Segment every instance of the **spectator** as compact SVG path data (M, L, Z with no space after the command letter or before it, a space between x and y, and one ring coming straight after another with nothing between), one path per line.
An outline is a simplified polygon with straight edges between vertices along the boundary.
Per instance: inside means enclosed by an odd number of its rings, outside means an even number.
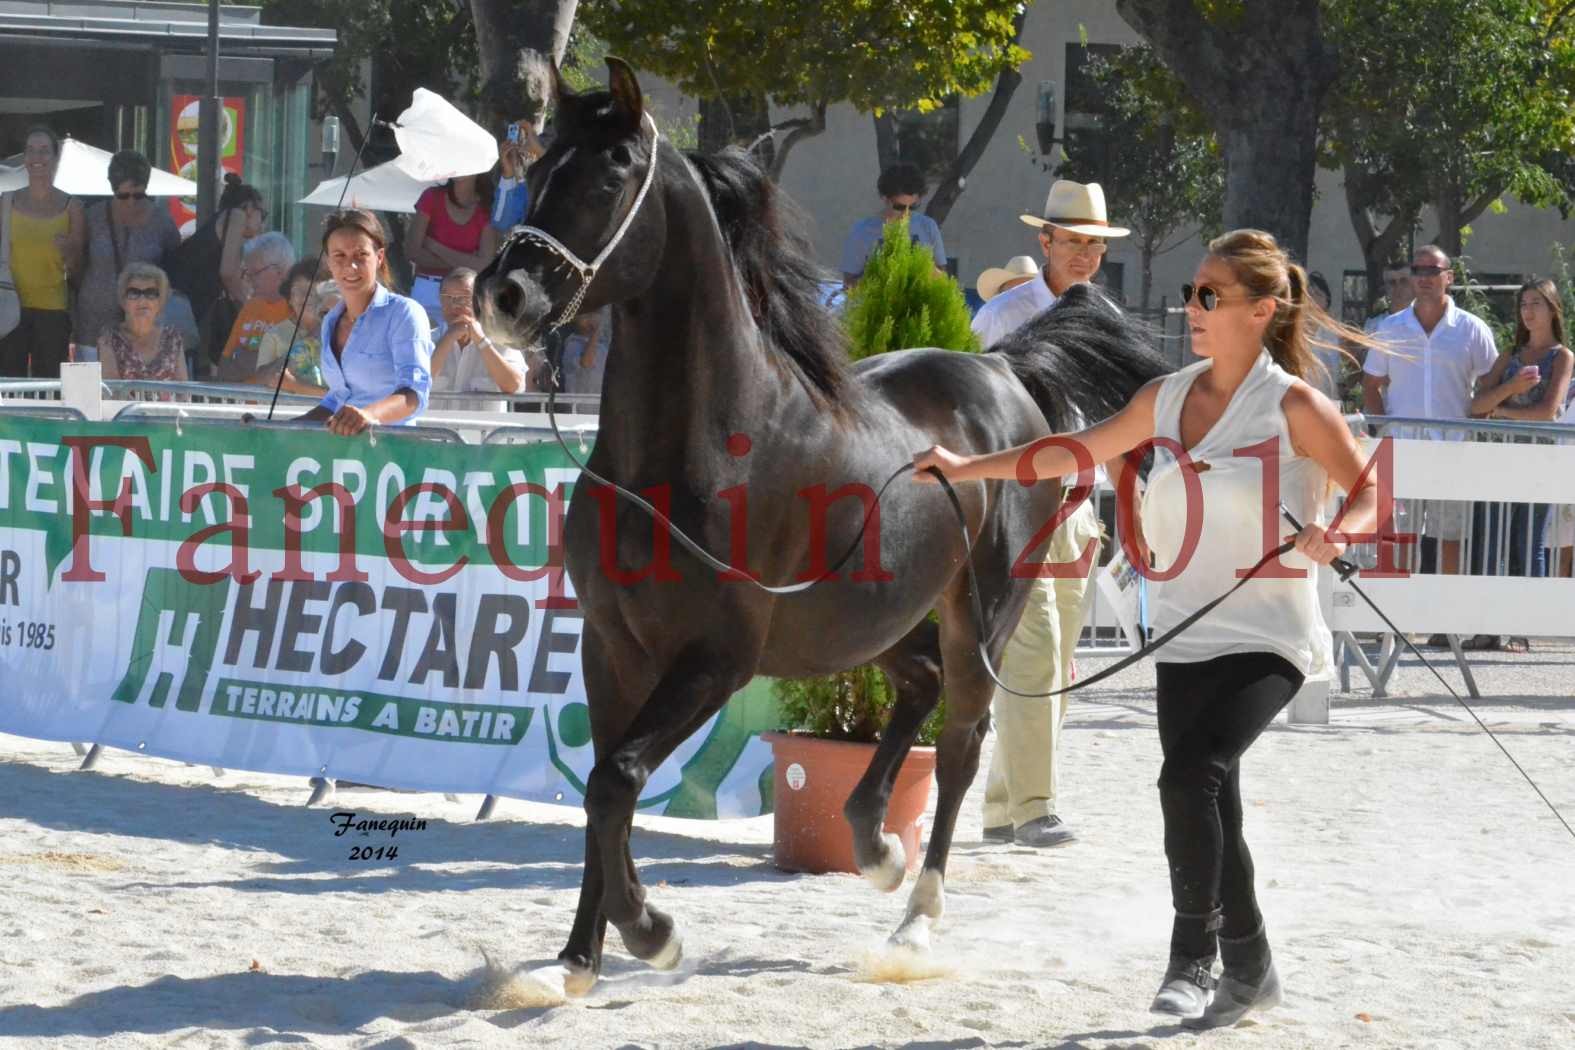
M1327 326L1321 326L1312 334L1309 344L1321 368L1321 372L1308 377L1308 381L1333 401L1337 406L1342 404L1345 385L1345 359L1340 342ZM1322 274L1316 270L1308 273L1308 291L1322 313L1328 315L1332 301L1330 286Z
M108 167L108 178L114 198L96 203L85 209L86 243L85 266L77 293L74 329L77 335L79 356L85 360L97 359L91 341L85 347L82 340L94 340L100 332L113 329L120 319L119 274L134 261L158 264L181 243L172 215L146 194L152 166L142 154L128 150L113 154Z
M265 332L258 346L255 369L250 381L266 386L278 385L288 392L320 397L328 391L322 377L320 332L323 316L338 300L337 290L331 281L316 283L317 265L315 259L302 259L292 266L282 286L289 316Z
M545 151L531 123L525 119L510 124L510 133L500 148L500 178L495 192L490 221L493 228L504 234L523 223L529 202L529 194L525 176L527 170Z
M1386 293L1379 303L1385 307L1384 311L1371 317L1364 325L1364 331L1368 334L1375 333L1379 324L1388 317L1399 313L1409 307L1414 299L1414 291L1408 266L1397 266L1383 270Z
M34 127L26 136L23 159L28 182L26 188L4 194L9 242L9 263L21 308L18 326L0 339L0 375L46 379L59 378L60 365L68 356L71 334L67 279L79 267L85 233L83 206L53 186L61 145L55 133L46 127Z
M96 337L104 379L115 379L183 382L188 380L183 337L177 328L158 321L170 293L170 285L164 272L153 264L137 261L127 265L118 278L118 292L124 319L102 330Z
M998 688L991 702L998 732L983 799L984 840L1045 848L1071 843L1076 837L1058 812L1058 752L1068 698L1027 699ZM1036 228L1046 264L1040 276L995 296L977 312L971 326L985 347L990 347L1051 306L1074 283L1092 284L1100 267L1108 238L1126 236L1129 230L1109 225L1101 186L1060 180L1051 186L1043 216L1022 215L1023 222ZM1087 577L1034 579L1021 617L1001 656L1001 678L1018 692L1037 693L1061 688L1069 682L1073 655L1081 630ZM1063 563L1076 562L1091 543L1097 553L1100 525L1089 503L1084 501L1051 537L1046 561Z
M416 215L411 219L406 241L407 254L417 270L410 295L426 309L432 328L441 322L440 286L443 278L453 269L462 267L480 271L490 263L497 251L498 233L489 223L492 202L490 178L468 175L451 179L442 187L431 187L418 198Z
M930 217L914 211L926 189L923 175L916 166L908 163L898 163L883 170L877 182L877 190L886 207L880 214L861 220L854 225L844 243L841 264L845 287L852 288L862 274L869 256L882 239L885 224L908 219L909 233L914 242L927 245L932 251L937 269L945 271L946 256L940 228Z
M576 317L564 341L561 364L562 393L600 395L610 349L613 326L610 306Z
M1364 365L1363 394L1365 414L1463 422L1470 414L1476 383L1491 370L1498 356L1493 335L1485 321L1457 307L1447 291L1454 276L1448 256L1436 245L1424 245L1415 251L1409 271L1415 298L1407 308L1382 320L1374 335L1395 353L1367 353ZM1468 503L1430 500L1423 504L1424 572L1433 547L1437 547L1437 568L1445 574L1459 574L1461 542L1467 530ZM1439 635L1429 641L1444 641Z
M1024 255L1014 257L1008 261L1004 268L989 268L981 273L975 286L981 300L988 302L1000 294L1027 282L1039 276L1040 272L1038 265L1032 257Z
M528 388L526 355L518 349L497 347L482 331L474 313L474 286L476 272L467 268L453 270L444 280L439 294L445 323L434 335L436 343L432 358L433 392L522 394ZM481 401L457 398L444 398L435 400L435 407L473 411L508 412L509 404L505 401Z
M263 336L276 325L294 317L283 293L295 256L293 245L282 233L264 233L247 242L244 251L243 273L249 295L239 311L220 355L218 377L229 382L249 382L258 367L258 353Z
M1527 281L1519 290L1515 351L1499 358L1482 382L1470 408L1473 416L1535 422L1554 422L1563 411L1569 394L1575 356L1563 343L1563 314L1557 286L1549 279ZM1541 577L1549 575L1543 536L1550 505L1517 503L1509 506L1508 522L1509 574ZM1511 637L1507 649L1519 652L1530 651L1527 638ZM1498 639L1492 636L1477 636L1475 648L1498 648ZM1498 518L1495 514L1487 542L1495 548Z
M197 356L203 368L218 360L233 328L236 316L249 295L244 272L244 246L263 232L269 214L259 190L243 182L235 173L227 173L214 216L199 226L180 246L169 261L170 282L186 292L201 336L202 350Z
M1101 266L1108 239L1128 236L1129 230L1108 225L1103 190L1097 183L1083 184L1060 179L1051 186L1043 218L1030 215L1019 216L1026 225L1039 227L1038 239L1046 263L1039 280L1025 282L998 295L982 307L971 325L986 349L1035 316L1049 309L1063 292L1074 283L1092 283Z
M334 281L344 299L323 318L321 333L323 375L329 391L320 403L300 419L325 422L330 433L349 437L377 424L408 424L425 410L430 390L432 345L430 327L419 303L388 290L390 279L386 258L387 235L375 214L358 208L334 213L326 220L322 243Z

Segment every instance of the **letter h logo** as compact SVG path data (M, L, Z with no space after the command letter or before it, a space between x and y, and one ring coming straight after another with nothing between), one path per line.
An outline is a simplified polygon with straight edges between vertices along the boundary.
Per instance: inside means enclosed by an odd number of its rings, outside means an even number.
M196 584L186 581L175 569L155 568L148 571L127 670L111 696L117 701L163 707L169 698L177 674L184 668L175 706L182 711L198 711L214 656L230 586L228 579L212 584Z

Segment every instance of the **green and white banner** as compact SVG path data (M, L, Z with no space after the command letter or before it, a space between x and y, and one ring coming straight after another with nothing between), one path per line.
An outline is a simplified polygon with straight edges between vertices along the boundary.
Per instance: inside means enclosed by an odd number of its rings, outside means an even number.
M383 433L375 440L213 423L79 423L0 415L0 731L36 738L93 742L195 763L445 792L486 793L579 806L593 759L580 659L581 618L561 558L561 518L577 472L553 445L435 443ZM771 810L771 749L757 734L775 727L769 690L759 681L733 699L653 775L641 799L644 811L696 817L753 816Z

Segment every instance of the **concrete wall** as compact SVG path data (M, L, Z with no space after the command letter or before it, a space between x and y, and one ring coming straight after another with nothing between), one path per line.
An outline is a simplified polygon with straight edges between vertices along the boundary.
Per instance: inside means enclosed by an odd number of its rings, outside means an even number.
M1041 211L1051 179L1024 154L1017 138L1033 143L1037 84L1052 79L1064 104L1066 47L1072 43L1131 44L1141 40L1105 0L1042 0L1029 8L1022 45L1032 53L1005 117L942 228L948 253L958 259L958 276L970 288L980 272L1016 254L1040 255L1033 230L1018 220L1019 213ZM853 222L881 207L874 188L878 170L873 120L844 104L829 111L827 132L796 145L783 174L783 188L810 214L816 246L828 269L836 266L842 239ZM1553 245L1575 240L1575 222L1562 220L1556 210L1531 209L1507 197L1505 214L1486 214L1475 223L1466 249L1474 269L1485 272L1548 273ZM1323 272L1334 289L1338 309L1342 271L1362 269L1362 256L1347 214L1340 173L1320 171L1309 245L1309 267ZM1190 279L1203 247L1195 241L1155 260L1154 306L1164 294L1175 304L1180 284ZM691 120L697 106L664 83L650 78L643 82L665 117ZM1129 243L1114 240L1106 260L1125 263L1124 293L1134 303L1139 292L1138 257ZM959 142L965 142L988 104L988 94L961 102ZM1437 227L1431 214L1425 214L1417 244L1433 236ZM1122 202L1109 201L1113 223L1122 221ZM774 121L795 114L774 110Z

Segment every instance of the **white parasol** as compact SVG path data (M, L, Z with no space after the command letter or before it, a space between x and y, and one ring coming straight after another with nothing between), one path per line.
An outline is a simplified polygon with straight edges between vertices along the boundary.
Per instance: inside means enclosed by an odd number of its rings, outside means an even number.
M113 192L108 179L108 167L112 154L67 137L61 144L60 158L54 181L55 187L67 193L79 196L110 196ZM150 197L196 197L198 188L196 183L160 169L152 168L146 190Z
M416 88L411 105L392 126L401 154L393 160L349 177L347 189L345 176L326 180L298 203L338 207L343 193L344 205L390 211L413 212L417 198L426 188L461 175L477 174L490 170L498 160L497 140L442 97L423 88Z
M353 207L384 211L412 213L422 192L438 183L413 179L395 160L366 170L349 177L349 186L346 190L346 176L326 180L297 203L331 207Z

